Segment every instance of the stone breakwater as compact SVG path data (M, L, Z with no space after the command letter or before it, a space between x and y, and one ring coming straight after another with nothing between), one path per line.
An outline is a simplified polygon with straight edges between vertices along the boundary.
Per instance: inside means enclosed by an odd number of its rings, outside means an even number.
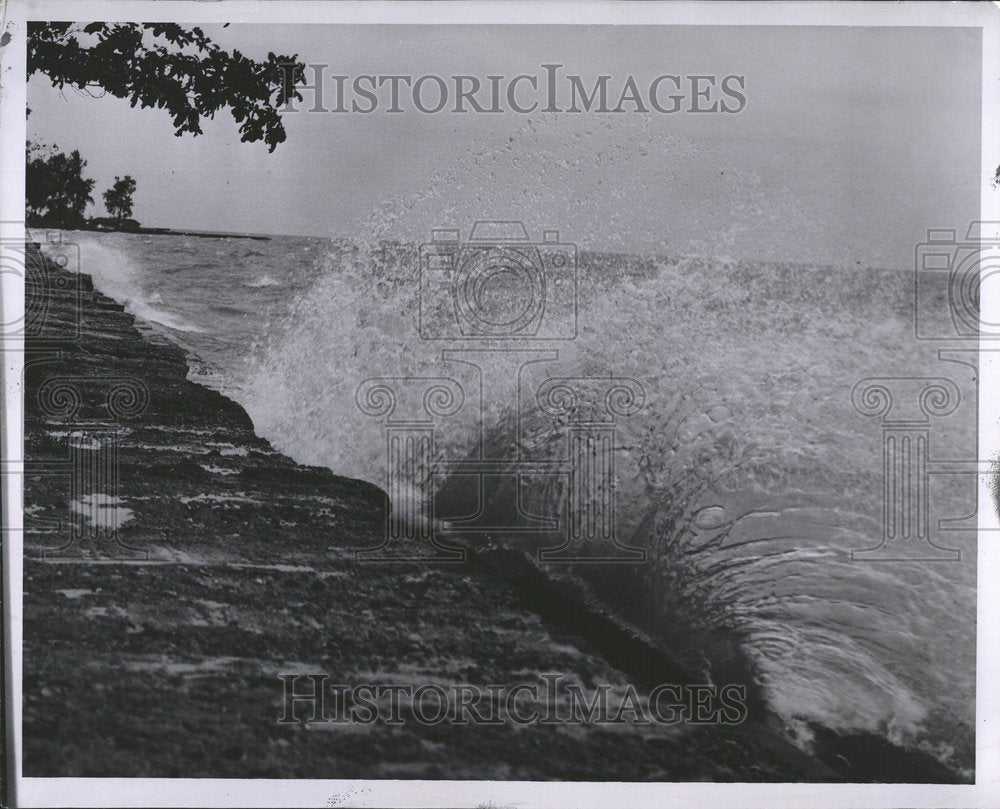
M554 672L589 689L606 683L617 694L633 683L643 693L676 673L656 647L590 609L571 583L558 586L525 557L473 552L465 564L435 564L426 548L428 562L370 562L356 553L381 544L387 498L377 487L293 462L257 436L243 408L216 392L189 381L185 352L137 323L120 305L94 290L89 277L65 272L31 251L25 377L23 772L27 776L269 777L624 780L825 781L849 779L851 740L833 739L823 762L802 753L753 716L741 724L427 724L411 720L398 724L279 723L284 707L281 674L327 674L333 683L472 685L523 683ZM928 765L904 757L892 781Z

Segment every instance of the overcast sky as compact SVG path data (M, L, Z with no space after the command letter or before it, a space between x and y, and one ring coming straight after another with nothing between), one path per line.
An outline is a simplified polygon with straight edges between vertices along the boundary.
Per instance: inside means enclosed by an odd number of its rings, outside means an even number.
M242 144L228 110L203 123L204 136L176 138L166 111L131 109L125 101L53 89L42 75L29 80L29 137L81 151L97 184L96 200L116 175L131 174L138 182L134 214L144 225L331 236L425 238L433 226L467 227L477 219L522 219L534 236L549 227L584 247L685 250L740 257L910 266L914 245L928 227L960 227L977 216L980 187L980 42L975 29L622 27L284 26L244 24L203 29L221 44L261 58L270 50L331 66L327 74L539 75L541 63L562 63L567 74L610 74L616 87L630 74L647 81L660 74L744 74L747 104L740 114L422 114L341 114L301 112L284 117L289 139L270 155L263 144Z

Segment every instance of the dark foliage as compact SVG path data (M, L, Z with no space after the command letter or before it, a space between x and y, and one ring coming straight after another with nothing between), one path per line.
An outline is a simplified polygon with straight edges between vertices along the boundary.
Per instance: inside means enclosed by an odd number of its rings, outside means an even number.
M84 177L83 172L87 164L76 150L67 155L58 151L55 146L45 146L29 143L27 153L26 178L26 215L28 224L64 227L78 227L84 223L84 213L87 205L93 201L92 192L96 181Z
M266 61L254 61L236 50L228 53L209 39L198 27L187 28L171 23L91 23L83 26L65 22L29 23L27 66L29 76L37 72L47 75L55 87L97 88L140 107L165 109L172 117L176 135L202 133L201 117L212 118L219 109L228 108L238 124L242 141L264 140L271 151L287 137L278 110L290 99L302 100L296 86L305 82L304 67L296 57L269 53Z
M103 193L103 199L108 213L113 217L120 220L129 219L132 215L133 196L136 190L136 182L129 174L122 177L115 176L115 181L112 187Z

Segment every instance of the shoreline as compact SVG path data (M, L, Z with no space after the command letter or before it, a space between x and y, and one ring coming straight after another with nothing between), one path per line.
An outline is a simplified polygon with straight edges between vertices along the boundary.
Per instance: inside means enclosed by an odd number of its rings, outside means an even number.
M879 781L954 776L928 755L898 749L869 734L828 739L815 757L802 752L764 721L751 720L740 726L592 729L574 735L550 727L508 728L374 728L363 736L309 733L309 726L276 724L282 694L262 671L328 671L345 681L375 673L389 682L418 675L428 681L515 682L522 671L559 671L582 681L649 686L679 673L670 655L593 604L581 588L559 583L521 552L471 549L470 565L358 562L355 552L379 545L384 527L385 494L375 486L295 463L257 436L244 409L218 392L188 379L187 353L166 338L138 328L123 306L94 291L88 275L74 276L43 261L48 298L39 338L29 338L25 401L25 456L54 468L67 457L98 456L101 445L114 444L118 485L91 486L70 508L65 475L26 474L24 499L33 521L25 530L25 775L170 775L304 777L391 777L607 780L850 781L851 745L863 738L866 756L894 754L898 759ZM65 540L66 525L78 525L80 540L54 557L46 552ZM110 742L111 751L72 746L96 737ZM515 753L528 735L531 755ZM71 394L56 398L61 379Z
M201 238L244 239L259 241L269 241L273 238L269 235L216 231L203 231L157 227L150 227L138 226L129 228L93 225L85 223L72 228L68 228L86 232L107 233L121 233L141 235L163 235L193 237ZM40 226L34 226L36 229Z

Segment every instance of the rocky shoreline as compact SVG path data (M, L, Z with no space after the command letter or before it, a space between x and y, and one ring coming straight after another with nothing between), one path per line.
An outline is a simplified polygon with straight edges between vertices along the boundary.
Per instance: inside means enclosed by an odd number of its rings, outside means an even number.
M378 487L293 462L256 435L245 410L219 393L189 381L184 351L145 328L115 302L95 291L88 276L69 274L34 251L28 285L29 335L26 341L23 771L26 776L84 776L729 781L956 780L930 757L907 753L870 739L827 739L817 758L805 755L755 716L740 724L429 724L413 721L396 724L282 723L284 674L326 674L335 683L487 685L530 681L552 672L590 688L607 683L616 694L632 684L644 695L665 676L677 676L666 653L596 611L581 592L556 584L519 554L472 553L467 564L365 561L357 553L381 544L387 497ZM901 755L890 773L870 775L850 752L861 744L868 756Z

